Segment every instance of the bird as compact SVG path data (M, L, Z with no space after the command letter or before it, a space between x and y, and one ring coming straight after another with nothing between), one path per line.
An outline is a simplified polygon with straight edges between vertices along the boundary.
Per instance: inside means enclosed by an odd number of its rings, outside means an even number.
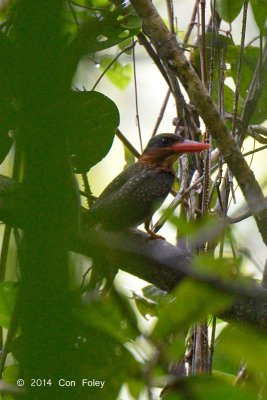
M175 179L174 163L182 153L186 153L199 152L209 148L209 144L186 139L177 134L163 133L155 136L151 138L142 154L136 163L126 169L121 173L108 185L97 199L95 203L91 209L85 211L83 217L86 225L93 225L100 223L104 229L112 231L122 231L139 226L140 224L145 223L145 228L152 238L157 238L161 236L154 234L149 228L149 224L154 213L161 205L172 189Z

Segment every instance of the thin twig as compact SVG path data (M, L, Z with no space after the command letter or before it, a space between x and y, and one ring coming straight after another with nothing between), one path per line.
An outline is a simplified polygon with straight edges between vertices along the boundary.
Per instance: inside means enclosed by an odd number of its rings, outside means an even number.
M216 317L213 317L212 320L212 327L210 343L209 350L209 372L211 372L212 371L213 357L215 345L215 341L216 327Z
M166 82L170 88L171 90L171 84L170 84L168 76L164 68L160 59L155 51L152 46L146 38L144 34L141 31L137 36L139 43L144 46L148 54L152 59L157 67L161 73Z
M71 3L76 6L82 8L94 11L107 11L103 8L95 7L93 7L82 5L72 0L70 0Z
M194 26L195 26L196 22L195 23L197 13L198 5L198 0L196 0L192 14L190 24L188 25L187 32L186 32L183 44L184 47L186 45L189 39L189 38Z
M166 65L165 66L168 75L172 90L172 93L175 101L177 117L179 121L184 121L185 117L185 100L180 87L179 82L177 78L171 69Z
M79 22L77 18L76 14L71 1L69 0L67 2L72 15L77 27L79 27Z
M247 43L245 47L246 48L250 47L254 42L255 41L260 38L260 35L257 35L257 36Z
M206 42L205 21L205 11L206 1L204 0L200 0L201 10L201 40L199 36L199 47L200 55L201 75L202 81L204 84L206 88L207 86L207 70L206 49Z
M140 144L141 152L143 152L142 138L140 122L138 106L138 95L137 84L136 69L135 50L133 45L133 54L132 52L133 60L133 68L134 84L135 100L136 118L137 125Z
M168 15L168 17L170 28L171 33L175 34L174 25L174 16L173 1L171 0L166 0Z
M140 154L132 145L126 138L119 129L117 129L115 134L121 141L128 150L138 159L140 156Z
M154 128L152 133L151 137L154 137L156 134L161 121L162 121L163 116L167 106L171 91L169 88L164 99L163 105L162 106Z
M247 18L248 0L244 0L243 11L242 28L241 35L241 39L239 57L238 61L237 70L236 84L234 96L233 111L232 135L234 136L235 134L237 122L238 107L239 99L239 94L241 78L241 71L242 67L243 57L245 42L245 38L246 28Z
M86 196L87 202L88 207L91 208L93 206L94 202L92 194L89 183L87 173L82 173L82 177L83 183L85 189L85 193L89 196Z
M242 110L241 119L241 127L242 125L240 136L240 145L241 145L245 137L248 128L249 122L256 109L259 99L261 95L263 85L260 79L261 71L265 71L267 60L267 46L266 44L262 55L259 59L249 87L244 106Z
M85 191L79 190L80 195L81 195L87 198L88 199L90 199L94 202L97 198L98 197L94 196L91 194L86 193Z
M130 45L126 47L118 53L110 63L104 70L99 77L91 89L93 91L102 79L111 66L116 62L121 55L127 51L133 49L136 43L136 41L135 41L130 44Z

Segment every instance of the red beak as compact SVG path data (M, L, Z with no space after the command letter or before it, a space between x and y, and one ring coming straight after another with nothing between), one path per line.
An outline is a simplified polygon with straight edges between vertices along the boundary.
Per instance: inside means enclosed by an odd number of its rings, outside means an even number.
M198 142L185 139L183 142L177 142L167 148L170 150L177 152L184 153L199 152L207 149L211 147L211 145L206 143Z

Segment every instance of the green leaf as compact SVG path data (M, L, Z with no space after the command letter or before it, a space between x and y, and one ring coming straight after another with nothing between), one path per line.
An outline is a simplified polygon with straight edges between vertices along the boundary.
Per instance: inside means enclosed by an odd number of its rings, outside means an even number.
M113 11L107 12L106 10L101 14L94 15L88 14L87 16L87 20L81 27L77 35L72 42L79 46L83 54L89 54L104 50L120 43L138 34L141 28L141 20L136 14L131 5L126 7L122 5L117 7Z
M70 152L73 157L73 162L76 174L86 172L94 165L100 161L109 151L113 141L114 135L119 124L119 112L115 104L112 100L100 93L92 91L90 92L72 92L69 99L69 103L66 106L65 129L68 131Z
M250 0L250 4L251 4L255 20L262 34L263 34L264 30L265 27L266 29L266 16L267 4L267 0Z
M243 388L236 386L235 387L231 384L227 384L224 379L220 379L210 376L195 376L187 378L181 382L181 385L178 381L176 386L174 385L174 389L166 392L164 399L169 400L181 400L186 398L202 400L228 400L232 399L237 400L255 400L257 397L257 393L251 390L244 390Z
M118 344L116 340L109 335L90 326L81 337L81 340L77 343L77 347L79 366L82 365L84 371L80 381L85 378L89 380L95 379L97 380L106 381L102 389L98 387L84 387L84 399L90 398L99 400L112 399L117 399L119 391L122 385L134 376L138 376L138 364L130 353L122 344Z
M1 282L0 285L0 326L3 326L4 328L8 328L11 316L14 308L17 292L16 282L7 281L5 282Z
M180 336L172 338L171 342L167 346L165 350L165 353L168 358L169 362L174 361L174 362L181 359L184 355L186 351L185 340L183 335L180 335Z
M186 279L178 287L173 293L174 299L171 303L163 305L159 315L159 320L155 330L156 337L164 338L168 335L174 332L179 332L189 328L191 324L201 320L208 315L216 313L223 310L231 301L231 297L225 294L221 293L217 290L205 284Z
M89 326L98 331L102 332L118 342L123 344L130 339L134 339L139 334L139 330L137 329L135 315L127 300L115 293L105 298L95 298L85 307L78 310L77 313L78 318L87 326ZM125 311L127 308L127 313L125 316Z
M16 126L17 118L17 116L15 112L8 101L3 101L2 97L0 100L0 164L3 162L9 152L11 148L13 143L13 139L9 136L9 130L10 130Z
M236 378L236 375L227 373L221 371L215 370L213 368L212 373L215 378L217 378L223 380L227 383L231 385L235 385L234 384Z
M259 48L253 47L249 47L244 49L244 54L241 73L240 92L240 98L239 98L241 108L247 95L247 91L250 85L260 54ZM261 85L261 96L259 100L258 106L254 114L251 119L251 123L257 124L261 123L267 119L267 79L265 79ZM237 71L237 60L239 56L240 46L229 46L227 50L226 57L226 62L231 65L231 69L227 71L227 76L231 76L236 83ZM266 67L262 75L266 77Z
M8 366L4 369L3 378L4 381L9 383L16 384L17 378L18 378L19 370L19 364L13 364Z
M127 381L127 385L131 394L135 397L133 398L139 398L140 392L144 390L145 388L145 382L144 382L141 380L133 379L131 379Z
M110 81L122 90L123 90L127 87L130 82L132 74L132 69L130 64L122 65L118 60L110 66L110 67L105 74ZM101 59L101 68L104 70L111 63L113 59L109 57L108 57Z
M216 350L221 351L233 362L238 363L242 360L248 363L250 371L254 371L255 374L262 372L267 376L267 340L265 335L252 329L252 328L241 324L233 326L231 323L231 326L226 327L220 335L220 342Z
M156 316L159 309L159 304L168 296L166 292L157 288L156 286L152 285L148 285L142 289L142 291L144 295L142 296L134 294L134 297L136 305L139 311L144 317L148 314L152 316ZM171 297L170 294L169 297Z
M231 22L237 17L241 10L243 5L243 0L216 0L215 4L216 10L219 14L220 18L228 22Z
M246 98L247 92L259 58L259 48L254 47L244 48L242 67L241 72L240 93L243 98ZM228 46L226 54L226 62L231 65L231 69L227 71L227 76L231 76L234 80L236 82L238 64L237 61L239 57L240 50L240 46Z
M124 156L125 162L124 169L128 168L129 167L135 163L136 162L136 158L135 157L129 149L125 146L124 147Z
M225 373L230 375L236 375L239 369L240 365L240 360L234 360L226 354L224 352L220 351L220 345L218 348L216 345L213 358L213 370L220 371L221 373ZM220 341L220 335L219 337L218 341L219 339Z

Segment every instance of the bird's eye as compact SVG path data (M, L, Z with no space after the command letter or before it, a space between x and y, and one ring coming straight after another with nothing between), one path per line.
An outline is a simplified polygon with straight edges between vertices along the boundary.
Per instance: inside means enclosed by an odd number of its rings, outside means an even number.
M161 139L161 143L163 146L167 146L171 143L170 142L169 138L164 137L162 138Z

